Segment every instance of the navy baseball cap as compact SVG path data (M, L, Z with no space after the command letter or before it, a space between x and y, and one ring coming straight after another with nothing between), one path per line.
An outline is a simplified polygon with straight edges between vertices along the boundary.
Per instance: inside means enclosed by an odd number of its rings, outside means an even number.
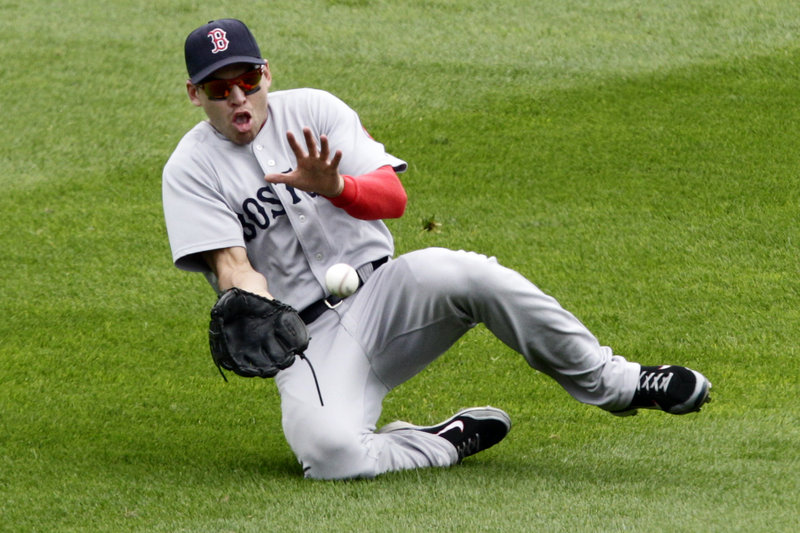
M253 35L245 24L239 20L233 19L222 19L211 21L207 24L196 29L189 34L185 42L185 60L191 83L198 84L204 80L217 70L225 66L236 63L250 63L255 65L264 64L259 47Z

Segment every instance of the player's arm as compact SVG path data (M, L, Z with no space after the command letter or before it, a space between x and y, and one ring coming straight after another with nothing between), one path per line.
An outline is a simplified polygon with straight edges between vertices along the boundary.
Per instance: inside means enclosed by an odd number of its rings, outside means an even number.
M204 252L203 256L218 278L219 287L223 292L212 308L208 332L211 355L221 374L226 379L222 369L232 370L240 376L269 378L292 365L299 354L301 358L309 343L309 336L303 321L295 309L272 298L268 291L265 277L253 269L243 247L233 247Z
M407 196L400 180L392 166L387 165L368 173L357 176L343 175L344 187L338 196L329 199L334 205L345 210L350 215L356 218L370 220L398 218L403 215L407 201Z
M203 252L203 258L218 278L219 290L224 291L236 287L249 292L273 299L269 292L266 278L252 267L247 256L246 249L242 247L232 247Z
M331 156L327 136L321 135L318 150L310 128L304 128L303 132L308 152L305 152L291 132L287 132L287 140L297 159L297 168L287 174L271 174L264 177L266 181L272 183L283 183L301 190L320 194L330 199L334 205L343 209L354 218L372 220L401 217L404 212L407 200L407 196L400 180L392 167L388 165L358 176L340 175L338 168L342 153L338 150Z

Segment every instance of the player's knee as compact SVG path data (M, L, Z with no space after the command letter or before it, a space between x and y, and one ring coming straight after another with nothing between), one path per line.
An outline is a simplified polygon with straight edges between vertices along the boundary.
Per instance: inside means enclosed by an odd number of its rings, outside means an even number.
M330 427L324 428L318 427L308 430L303 438L303 444L295 447L295 452L303 468L305 477L313 479L347 479L363 477L372 477L376 475L374 461L369 456L360 436L357 432L338 429Z

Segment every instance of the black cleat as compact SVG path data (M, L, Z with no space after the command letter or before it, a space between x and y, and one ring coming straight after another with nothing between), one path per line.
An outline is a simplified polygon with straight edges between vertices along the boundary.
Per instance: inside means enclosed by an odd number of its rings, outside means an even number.
M629 407L612 413L618 416L636 415L638 408L651 409L658 409L673 414L684 414L700 411L701 406L710 401L709 394L712 384L701 374L688 368L680 366L662 365L664 366L642 366L636 391Z
M509 432L511 425L510 417L502 410L488 406L464 409L445 421L435 426L418 426L402 421L395 421L379 429L376 433L385 433L403 430L417 430L440 436L450 442L457 450L459 462L467 457L489 448L502 440Z

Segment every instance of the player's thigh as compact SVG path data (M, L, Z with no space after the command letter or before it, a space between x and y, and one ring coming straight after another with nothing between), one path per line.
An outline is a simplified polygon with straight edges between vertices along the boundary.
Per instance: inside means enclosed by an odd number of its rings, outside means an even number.
M415 375L448 349L474 325L474 314L468 309L475 271L492 262L485 256L436 248L429 248L400 256L377 271L344 310L342 323L363 345L376 375L391 388Z
M299 457L321 447L342 447L345 443L373 430L380 414L382 399L389 390L374 375L363 349L350 333L340 326L338 314L327 311L310 328L311 339L305 360L298 359L290 368L280 372L276 378L281 398L282 419L285 436L290 445Z

